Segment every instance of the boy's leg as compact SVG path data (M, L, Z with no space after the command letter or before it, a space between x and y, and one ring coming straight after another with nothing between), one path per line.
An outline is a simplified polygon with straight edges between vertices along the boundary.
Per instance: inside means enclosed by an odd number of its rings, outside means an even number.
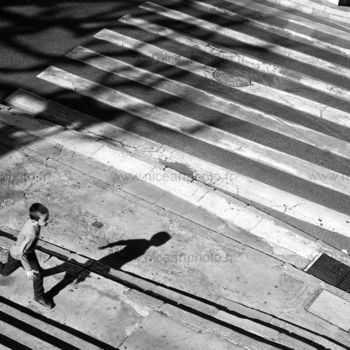
M2 263L0 263L0 274L4 276L8 276L16 270L21 266L21 264L20 260L15 259L10 255L9 254L8 262L4 264Z
M30 265L33 270L37 271L37 272L33 281L34 297L34 299L39 299L44 298L44 294L43 279L42 270L38 261L37 257L35 253L31 253L28 257L28 261Z

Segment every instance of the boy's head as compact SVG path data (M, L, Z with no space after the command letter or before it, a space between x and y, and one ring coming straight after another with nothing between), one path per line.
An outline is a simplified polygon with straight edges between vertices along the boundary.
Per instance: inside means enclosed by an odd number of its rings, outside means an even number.
M43 205L39 203L35 203L33 204L32 204L29 210L29 213L30 219L35 221L41 226L45 226L48 224L49 216L49 210Z
M171 235L169 233L162 231L163 232L159 232L153 235L150 240L150 244L153 246L160 246L164 244L169 240L171 239Z

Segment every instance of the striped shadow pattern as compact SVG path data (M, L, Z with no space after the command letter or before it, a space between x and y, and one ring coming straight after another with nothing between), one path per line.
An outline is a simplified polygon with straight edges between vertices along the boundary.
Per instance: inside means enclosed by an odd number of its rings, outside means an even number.
M39 74L40 84L35 93L83 114L75 120L82 128L110 138L123 138L123 142L130 145L128 153L183 173L187 176L231 197L268 215L273 220L297 229L301 236L319 239L339 249L350 249L350 216L348 210L350 191L350 37L345 26L314 17L314 21L296 10L290 11L279 6L274 8L269 1L209 0L205 2L193 0L188 2L164 1L160 2L148 1L141 5L139 14L122 16L117 30L105 29L96 34L93 42L86 47L77 47L68 54L65 60ZM45 107L29 94L19 91L8 98L8 103L40 114ZM293 241L292 237L276 237L272 240L285 248ZM243 225L242 221L250 219L248 215L235 223L253 233L256 226ZM313 258L318 252L312 250L299 253L306 258ZM268 226L267 230L274 230L275 226Z

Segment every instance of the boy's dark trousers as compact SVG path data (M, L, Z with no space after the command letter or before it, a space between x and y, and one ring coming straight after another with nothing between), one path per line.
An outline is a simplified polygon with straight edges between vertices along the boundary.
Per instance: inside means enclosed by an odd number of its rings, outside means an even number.
M38 261L36 254L33 252L27 254L27 258L32 269L39 273L35 273L35 277L33 281L34 297L35 299L39 299L44 297L44 292L43 281L42 270ZM0 263L0 274L4 276L8 276L16 270L22 265L20 260L15 259L9 254L8 262L4 264Z

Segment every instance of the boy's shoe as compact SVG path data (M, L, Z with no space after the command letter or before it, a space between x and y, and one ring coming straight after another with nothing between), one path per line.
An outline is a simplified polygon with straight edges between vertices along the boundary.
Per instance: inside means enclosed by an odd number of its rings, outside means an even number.
M10 254L9 250L4 248L0 247L0 263L5 264L8 262Z
M45 308L52 309L55 305L53 301L47 298L43 297L39 298L35 298L34 300L38 303L45 307Z

